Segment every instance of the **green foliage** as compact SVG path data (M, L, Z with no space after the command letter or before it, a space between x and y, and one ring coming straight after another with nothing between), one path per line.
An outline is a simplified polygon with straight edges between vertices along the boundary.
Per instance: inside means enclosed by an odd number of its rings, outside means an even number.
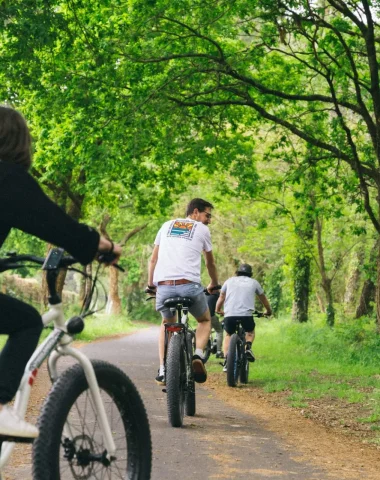
M313 405L315 399L321 399L322 405L340 404L343 408L349 403L355 403L358 411L366 411L368 416L358 419L359 422L373 423L373 431L378 431L380 380L378 374L380 364L379 347L379 338L374 321L364 318L359 321L342 322L338 319L334 330L325 325L322 315L307 323L295 323L283 317L280 321L258 320L254 350L257 359L250 375L250 385L252 389L262 388L268 393L283 392L275 397L276 402L283 401L295 408L307 409L309 404ZM209 369L220 372L220 366L210 365Z
M371 223L376 226L378 170L377 128L371 119L378 117L376 78L371 75L366 39L352 16L362 16L358 5L342 2L342 13L318 3L237 0L233 2L186 0L182 2L101 0L97 2L21 0L1 4L0 50L2 58L0 89L2 98L22 111L31 126L34 142L34 174L63 209L97 227L107 213L112 217L107 229L112 238L122 240L127 232L145 223L149 225L125 246L122 264L128 272L120 280L124 305L130 311L141 309L147 264L156 231L165 219L181 210L192 196L205 196L217 206L211 228L220 279L229 278L241 261L252 263L257 280L264 280L274 308L289 310L292 300L303 296L310 279L313 294L321 294L321 277L331 281L334 305L343 301L350 252L359 241L365 251L364 276L375 278L376 257L369 255L372 245ZM45 245L13 232L4 248L43 254ZM323 263L312 233L317 218L322 224ZM310 294L311 307L316 308L316 297Z
M266 275L265 280L265 290L271 306L274 315L277 316L279 312L282 301L283 294L282 289L284 278L282 267L277 268L272 270Z

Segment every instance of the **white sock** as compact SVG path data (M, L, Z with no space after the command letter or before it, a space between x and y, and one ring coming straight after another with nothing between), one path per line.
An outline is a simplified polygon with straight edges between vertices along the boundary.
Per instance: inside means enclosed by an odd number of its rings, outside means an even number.
M195 353L195 355L197 355L202 358L204 358L204 353L202 349L196 348Z
M165 374L165 369L164 365L160 365L159 370L159 374L160 376L164 376Z

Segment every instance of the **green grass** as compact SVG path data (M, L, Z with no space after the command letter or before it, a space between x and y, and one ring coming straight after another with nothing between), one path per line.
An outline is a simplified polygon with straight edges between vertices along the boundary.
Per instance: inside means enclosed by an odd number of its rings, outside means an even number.
M298 392L306 399L328 396L344 399L350 402L360 402L369 397L365 390L372 390L376 396L376 389L380 389L380 380L377 376L380 366L380 340L375 333L375 328L365 321L338 325L334 330L319 323L295 324L288 321L263 321L258 326L254 350L258 360L254 368L254 380L268 392L283 391Z
M346 405L357 405L369 415L357 418L356 421L370 423L373 431L379 430L380 422L380 337L376 332L374 319L366 319L351 321L341 321L332 329L324 325L323 320L302 324L295 324L288 319L272 320L261 320L257 320L256 337L253 347L257 360L252 366L250 374L250 383L268 393L283 392L282 398L293 407L306 408L311 401L320 399L327 402L336 401L342 402ZM220 367L211 362L210 371L220 371Z
M124 315L114 315L110 316L106 315L97 315L85 319L85 328L82 333L76 336L77 341L78 340L90 342L102 337L118 334L129 333L144 327L147 325L140 323L131 321Z
M86 342L90 342L103 337L120 334L126 334L147 327L147 324L140 322L134 322L124 315L97 315L85 318L85 328L82 333L75 336L75 340ZM49 329L44 329L41 335L40 342L41 342L50 334L51 330ZM0 336L0 350L4 345L7 338L6 336Z

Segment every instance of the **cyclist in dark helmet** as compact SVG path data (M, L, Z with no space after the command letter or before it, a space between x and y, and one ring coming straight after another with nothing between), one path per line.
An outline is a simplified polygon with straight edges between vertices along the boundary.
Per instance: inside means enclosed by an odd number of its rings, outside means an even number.
M246 333L246 352L247 358L250 362L254 362L255 358L251 348L255 337L255 323L253 317L253 313L255 309L255 300L256 294L266 309L265 315L272 315L271 307L267 298L261 286L258 281L252 278L252 267L248 264L241 264L236 271L236 276L229 278L222 287L220 295L216 305L216 312L225 315L224 322L224 328L226 332L223 348L226 357L227 355L231 336L236 330L237 323L240 322ZM224 314L221 310L224 304Z
M116 262L121 253L121 247L101 236L94 230L86 225L76 222L48 198L28 171L32 163L31 148L31 137L26 122L19 112L6 106L0 106L0 248L13 227L63 248L83 264L90 263L96 256L98 252L112 252L116 255L112 263ZM40 314L31 306L10 296L0 293L0 334L8 335L8 339L0 355L0 436L8 436L34 438L38 436L38 429L17 416L13 409L7 405L15 395L21 380L25 367L37 344L43 326Z

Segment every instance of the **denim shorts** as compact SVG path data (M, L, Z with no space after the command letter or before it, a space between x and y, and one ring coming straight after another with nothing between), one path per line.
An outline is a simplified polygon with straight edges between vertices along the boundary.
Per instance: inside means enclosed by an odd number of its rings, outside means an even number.
M208 308L205 294L204 293L202 285L195 283L187 283L189 284L177 285L161 285L157 287L156 296L156 310L160 312L163 318L171 319L175 316L170 310L164 306L164 301L169 298L179 296L184 297L188 297L194 300L193 305L189 308L189 312L196 318L200 317L205 313Z

